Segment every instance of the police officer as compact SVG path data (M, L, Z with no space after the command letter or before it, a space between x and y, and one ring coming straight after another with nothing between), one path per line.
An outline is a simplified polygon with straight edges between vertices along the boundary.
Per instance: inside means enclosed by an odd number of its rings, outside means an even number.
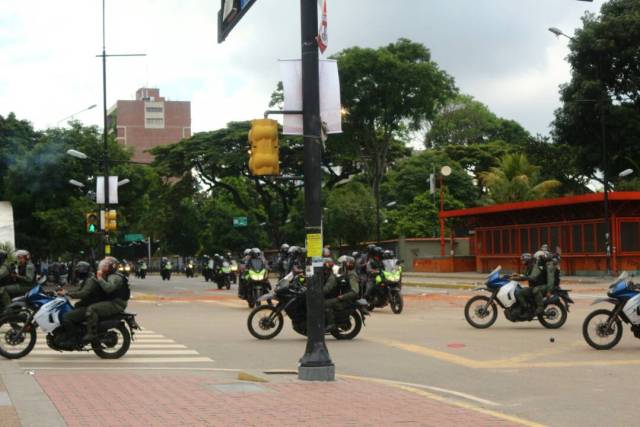
M376 277L384 268L382 261L383 249L377 246L373 249L371 257L367 263L366 268L367 279L366 286L365 298L370 301L373 299L373 294L375 290L376 286Z
M5 308L10 304L13 297L24 295L26 293L32 288L35 280L35 267L30 259L30 253L25 250L18 250L16 253L16 257L18 261L17 271L11 274L10 278L7 282L13 283L0 288L0 310L4 311Z
M349 256L341 256L338 260L340 267L340 277L336 276L328 264L332 266L333 262L329 263L325 260L325 272L327 279L323 288L325 299L326 330L331 330L336 328L335 317L336 312L347 310L358 298L359 294L359 289L358 276L354 270L356 265L354 258Z
M66 294L69 298L81 300L74 304L74 309L64 315L61 322L70 341L74 342L76 338L78 324L85 320L87 307L95 303L100 302L102 294L99 284L95 276L91 271L91 267L89 263L81 261L76 264L75 275L79 283L78 289L69 291L59 290L58 294L62 295Z
M289 251L290 247L287 243L283 243L280 248L280 252L277 261L277 266L279 274L279 280L281 280L289 273L290 269L290 259L288 251Z
M536 268L533 256L529 253L523 253L520 258L524 269L524 273L520 275L514 275L512 278L519 281L528 281L529 286L525 288L521 288L519 292L515 295L525 314L529 311L529 303L533 298L533 288L537 285L537 281L540 276L540 269Z
M96 297L91 300L89 305L81 308L79 313L72 315L70 321L78 323L84 319L86 322L87 334L82 338L83 342L89 342L96 338L99 319L110 317L123 312L126 308L130 295L130 291L128 280L121 274L117 272L118 260L113 257L107 257L99 263L97 275ZM65 291L60 289L59 294L64 295ZM74 310L64 317L67 317L77 310Z

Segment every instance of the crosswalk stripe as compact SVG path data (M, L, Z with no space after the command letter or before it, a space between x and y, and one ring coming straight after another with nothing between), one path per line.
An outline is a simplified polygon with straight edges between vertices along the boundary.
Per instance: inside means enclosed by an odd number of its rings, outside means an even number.
M187 346L180 344L147 344L143 343L139 344L136 342L131 343L131 349L141 348L142 349L154 348L163 349L186 349ZM49 347L45 344L37 344L33 349L49 349Z
M214 362L212 358L204 357L141 357L137 358L126 355L122 358L113 360L94 358L47 357L39 358L25 358L23 362L36 363L67 364L82 363L111 363L124 364L128 363L133 364L172 363L197 363Z
M195 350L164 350L154 349L150 350L144 349L131 349L127 354L127 356L145 355L145 356L158 355L162 356L171 355L198 355L199 353ZM33 350L28 356L55 355L60 355L61 353L57 351L53 350ZM79 353L74 353L73 352L74 356L93 355L91 352L81 352ZM71 353L67 353L65 354L71 355Z

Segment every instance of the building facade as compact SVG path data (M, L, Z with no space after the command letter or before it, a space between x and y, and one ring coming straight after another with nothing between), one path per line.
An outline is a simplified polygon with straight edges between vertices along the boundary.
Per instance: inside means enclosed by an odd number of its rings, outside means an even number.
M108 127L111 132L116 132L116 138L119 143L134 150L132 160L147 163L153 161L153 156L146 151L158 146L175 143L191 136L191 107L189 101L168 101L161 97L159 89L155 88L141 88L136 91L136 100L119 100L108 112Z
M440 216L451 225L462 224L468 229L471 237L471 253L475 258L475 271L488 272L500 264L505 270L518 271L520 267L519 256L525 252L533 253L543 244L548 244L550 248L559 247L562 251L562 269L565 274L601 274L607 270L607 255L604 214L604 197L603 192L583 195L543 200L503 204L442 212ZM609 218L612 232L609 261L612 272L640 272L640 192L610 192L609 197Z

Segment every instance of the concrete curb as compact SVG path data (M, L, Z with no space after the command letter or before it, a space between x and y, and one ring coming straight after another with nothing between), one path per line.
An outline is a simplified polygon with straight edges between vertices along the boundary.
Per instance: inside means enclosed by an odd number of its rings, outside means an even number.
M36 380L33 375L20 369L15 362L3 359L0 363L0 374L10 397L19 419L23 427L65 427L66 424L58 411L47 395L42 389Z

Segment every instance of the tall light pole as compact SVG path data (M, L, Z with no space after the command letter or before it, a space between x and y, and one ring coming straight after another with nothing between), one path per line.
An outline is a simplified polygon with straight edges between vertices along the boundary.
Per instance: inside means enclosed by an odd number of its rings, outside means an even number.
M57 126L63 121L72 118L77 115L89 110L93 109L93 108L97 107L97 104L92 104L92 105L75 113L65 117L61 119L56 122L56 126Z
M108 124L107 105L106 72L106 57L146 56L146 54L111 54L107 55L106 50L106 27L105 23L106 19L105 6L105 0L102 0L102 54L96 56L102 58L103 82L103 159L104 181L105 204L104 205L105 215L109 210L110 206L109 193L109 164L108 141ZM105 256L110 254L109 232L105 230L104 239L105 237Z
M599 109L601 138L601 151L603 171L604 199L604 210L605 240L606 264L607 274L611 274L611 228L609 210L609 187L608 164L606 132L606 120L605 116L606 108L606 104L609 100L604 82L602 80L602 68L601 60L599 59L595 62L596 73L595 78L600 82L601 88L601 95L600 99L592 100L578 100L582 102L594 102ZM557 27L552 27L548 30L558 37L562 36L576 43L575 38L566 34Z
M446 165L441 168L440 173L440 233L440 237L441 257L445 257L445 236L444 238L445 227L443 215L444 209L444 177L451 175L452 169Z

